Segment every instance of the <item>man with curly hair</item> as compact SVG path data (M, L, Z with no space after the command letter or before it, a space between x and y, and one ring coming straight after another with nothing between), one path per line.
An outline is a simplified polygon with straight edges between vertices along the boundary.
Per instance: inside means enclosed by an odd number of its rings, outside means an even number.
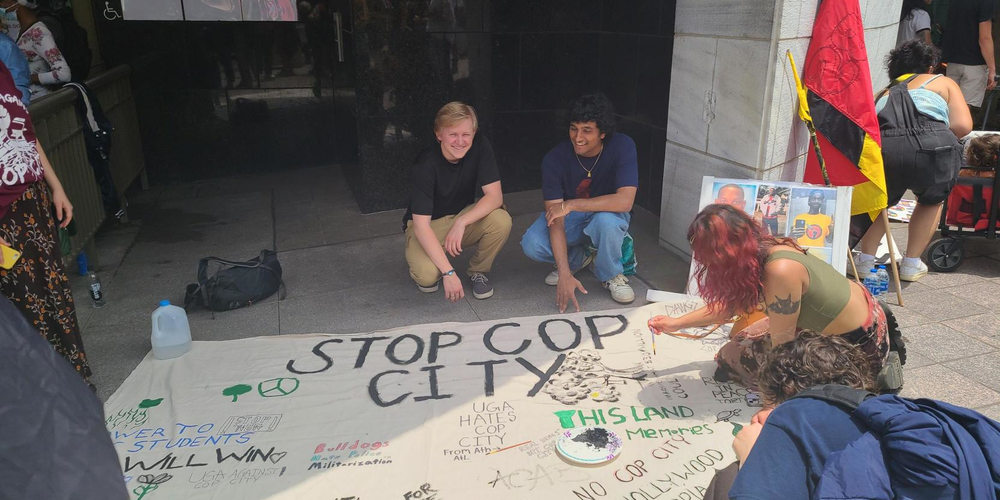
M792 398L801 392L818 385L834 384L864 391L873 391L876 384L863 352L838 336L823 335L810 331L804 331L793 340L775 347L760 368L757 380L766 408L753 417L751 423L737 433L733 447L739 461L718 471L706 490L704 498L708 500L760 500L774 498L811 498L830 454L844 449L866 431L863 424L838 405L815 398Z
M753 417L752 422L737 434L733 447L741 465L740 472L728 494L731 499L794 498L810 498L830 454L844 449L867 431L866 426L842 407L830 402L813 398L792 398L806 389L831 384L872 392L876 390L876 381L864 353L854 345L838 336L823 335L804 330L794 340L775 347L758 370L757 381L766 408Z
M542 188L546 210L527 231L520 242L527 257L537 261L555 264L556 269L545 278L546 284L557 287L556 300L560 312L565 312L570 300L579 312L576 290L588 293L573 274L593 261L595 275L610 292L613 299L620 303L632 303L635 295L624 274L622 246L629 228L631 212L638 186L638 168L635 142L625 134L615 132L615 119L612 104L602 93L583 95L571 103L568 115L569 141L563 141L547 153L542 162ZM595 253L587 255L586 248L589 244L597 248Z

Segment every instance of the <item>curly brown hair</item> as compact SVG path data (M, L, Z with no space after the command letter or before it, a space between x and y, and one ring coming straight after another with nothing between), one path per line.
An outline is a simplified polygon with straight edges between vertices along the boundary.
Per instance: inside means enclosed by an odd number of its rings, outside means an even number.
M757 376L758 387L765 402L769 404L780 404L806 389L813 386L825 384L837 384L875 392L876 383L866 356L859 348L839 336L823 335L804 329L795 339L773 348L759 369Z
M976 137L970 140L967 151L967 159L966 163L970 166L984 168L997 168L998 164L998 155L1000 155L1000 134L991 134Z

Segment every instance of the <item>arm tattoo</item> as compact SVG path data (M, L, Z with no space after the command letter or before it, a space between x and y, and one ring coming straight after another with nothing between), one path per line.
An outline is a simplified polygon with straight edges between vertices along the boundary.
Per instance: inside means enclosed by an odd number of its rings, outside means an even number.
M790 293L787 299L783 299L777 296L774 297L775 301L768 305L767 308L768 312L786 315L790 315L799 311L801 300L796 301L792 301L792 296Z

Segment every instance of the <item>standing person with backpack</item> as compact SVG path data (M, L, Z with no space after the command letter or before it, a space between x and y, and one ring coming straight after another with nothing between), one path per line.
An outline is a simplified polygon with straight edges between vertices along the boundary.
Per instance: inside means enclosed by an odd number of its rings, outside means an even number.
M72 77L70 68L57 45L51 31L41 22L33 11L17 0L0 0L0 7L8 13L15 12L20 26L20 32L16 39L18 46L24 53L28 61L30 73L30 87L32 98L37 98L51 92L57 84L62 84L70 82Z
M936 230L942 204L955 184L961 164L961 147L957 139L968 134L972 128L972 118L961 88L953 80L932 74L939 60L938 50L917 40L911 40L892 50L888 58L888 74L893 83L876 96L876 106L882 139L882 148L889 207L897 204L908 189L917 196L917 204L910 219L905 257L899 267L899 280L916 281L927 274L927 265L919 259ZM860 253L855 259L856 271L865 277L875 264L875 255L884 233L883 224L872 224L860 241Z

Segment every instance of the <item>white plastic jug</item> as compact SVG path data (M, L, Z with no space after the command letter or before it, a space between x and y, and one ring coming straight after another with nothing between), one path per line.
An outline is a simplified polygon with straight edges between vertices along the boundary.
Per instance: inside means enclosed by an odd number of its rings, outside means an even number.
M168 300L162 300L159 307L152 314L152 328L151 343L154 356L158 359L168 359L180 356L189 351L192 345L192 341L188 319L183 308L171 305Z

